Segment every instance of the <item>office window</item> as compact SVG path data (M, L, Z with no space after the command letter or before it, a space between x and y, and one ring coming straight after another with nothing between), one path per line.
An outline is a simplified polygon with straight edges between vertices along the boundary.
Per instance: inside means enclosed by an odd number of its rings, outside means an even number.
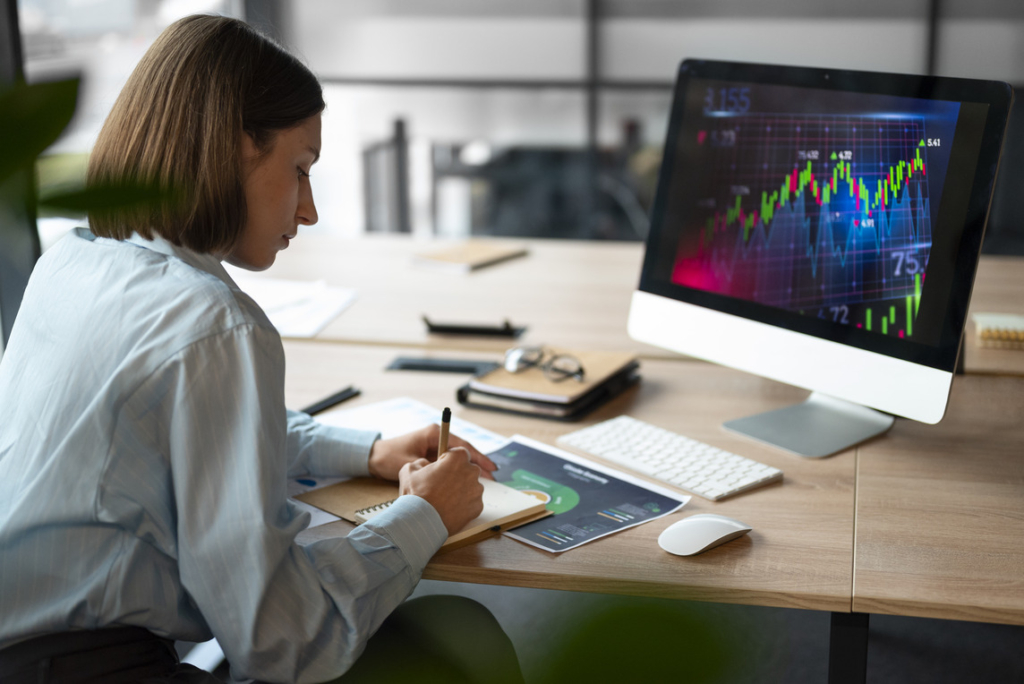
M671 82L662 80L650 91L602 102L598 95L588 16L594 4L579 0L476 1L446 0L332 3L326 0L300 0L292 4L289 41L329 86L322 175L327 192L315 185L323 228L347 234L387 231L446 236L487 234L569 238L643 239L647 207L629 176L628 156L640 130L650 130L657 146L663 133ZM599 136L598 120L608 123L608 134ZM597 109L608 109L603 120Z
M555 157L582 149L584 142L582 94L574 90L487 88L357 85L331 84L326 85L322 156L312 179L322 229L347 233L396 231L453 236L497 232L493 209L509 186L545 185L546 179L522 176L527 171L512 161L525 156L533 158L540 149ZM532 170L549 178L557 169L544 170L542 162ZM400 207L399 186L405 187L408 208Z
M723 0L713 3L665 2L661 0L476 0L295 0L289 8L288 39L325 81L341 88L331 100L347 110L345 89L356 85L377 86L382 119L358 132L336 133L347 142L336 150L347 173L340 196L334 183L321 213L325 229L349 234L386 230L447 235L486 233L625 239L642 238L651 201L676 65L687 57L1004 79L1024 83L1024 64L1017 59L1019 38L1024 32L1024 5L1012 0L916 0L900 3L878 0L851 3L763 2L759 0ZM548 124L528 115L520 120L515 137L488 126L504 91L510 101L533 103L560 91L568 105L554 116L556 130L576 111L580 120L558 140L550 140ZM454 135L434 125L445 120L466 126ZM437 113L423 108L434 90ZM464 165L462 156L479 161Z
M87 2L72 0L18 0L18 6L24 50L26 78L30 83L77 74L83 81L77 113L71 127L52 152L86 153L90 150L109 110L135 65L161 31L182 16L199 12L241 16L242 4L236 0L94 0Z
M88 2L72 0L17 0L23 44L26 80L31 83L78 75L82 78L76 115L66 132L41 158L38 168L42 190L51 185L80 182L84 177L88 154L112 105L134 67L159 33L182 16L199 12L241 16L244 4L237 0L96 0ZM40 239L45 249L72 227L83 223L83 219L57 219L43 215L39 220Z
M206 11L242 17L270 33L310 64L326 86L325 154L313 182L322 220L314 230L352 236L368 231L404 231L433 235L510 234L641 240L650 204L676 65L685 56L1000 79L1024 84L1019 46L1024 30L1024 5L1014 0L925 0L824 3L723 0L711 4L657 0L162 0L19 0L29 80L39 80L76 70L86 76L81 105L70 132L51 151L78 155L42 167L44 184L79 174L102 122L131 69L159 31L181 15ZM1000 251L1022 249L1012 190L1021 174L1005 156L991 242Z

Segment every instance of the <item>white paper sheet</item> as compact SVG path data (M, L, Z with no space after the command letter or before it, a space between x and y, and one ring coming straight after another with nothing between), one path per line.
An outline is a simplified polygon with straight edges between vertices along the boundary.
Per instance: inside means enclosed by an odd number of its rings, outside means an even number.
M324 281L297 281L253 276L246 271L225 264L225 268L240 289L252 297L264 311L282 337L299 338L312 338L356 300L356 290L329 286Z
M339 409L318 415L317 420L327 425L366 430L379 430L385 440L439 422L441 418L441 409L435 408L406 396L393 399L348 409ZM484 454L506 445L509 440L505 437L453 416L450 425L450 433L467 441Z
M550 501L547 508L555 512L554 516L523 525L503 534L529 545L553 553L560 553L620 531L669 515L690 501L690 496L636 477L630 474L523 436L515 435L507 448L513 456L519 451L518 459L511 459L519 474L511 477L520 481L506 484L524 490L523 483L529 483L528 489L535 489L534 484L553 492L569 490L571 505L560 512L557 501ZM501 465L505 459L501 454L490 453L491 458ZM537 452L534 457L522 452L525 448Z

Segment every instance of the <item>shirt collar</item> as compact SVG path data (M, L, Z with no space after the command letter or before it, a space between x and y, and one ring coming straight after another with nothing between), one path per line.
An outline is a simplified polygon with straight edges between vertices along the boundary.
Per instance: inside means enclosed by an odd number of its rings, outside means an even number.
M185 247L175 245L161 236L154 233L153 239L148 239L134 232L126 241L138 246L169 256L175 257L195 268L215 276L227 284L231 289L236 290L240 289L224 268L219 259L209 254L203 254L195 252Z

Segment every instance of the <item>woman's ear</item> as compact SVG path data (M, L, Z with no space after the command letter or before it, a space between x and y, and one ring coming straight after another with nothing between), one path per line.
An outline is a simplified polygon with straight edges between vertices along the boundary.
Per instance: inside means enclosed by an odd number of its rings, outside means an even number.
M240 135L240 150L243 169L246 173L253 167L261 155L260 151L251 135L243 131Z

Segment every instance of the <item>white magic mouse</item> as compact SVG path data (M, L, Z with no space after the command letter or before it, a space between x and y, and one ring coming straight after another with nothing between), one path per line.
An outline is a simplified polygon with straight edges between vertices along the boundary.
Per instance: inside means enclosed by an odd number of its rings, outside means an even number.
M669 553L686 556L698 554L746 534L752 529L749 525L724 516L712 514L695 514L676 522L665 529L658 538L659 546Z

